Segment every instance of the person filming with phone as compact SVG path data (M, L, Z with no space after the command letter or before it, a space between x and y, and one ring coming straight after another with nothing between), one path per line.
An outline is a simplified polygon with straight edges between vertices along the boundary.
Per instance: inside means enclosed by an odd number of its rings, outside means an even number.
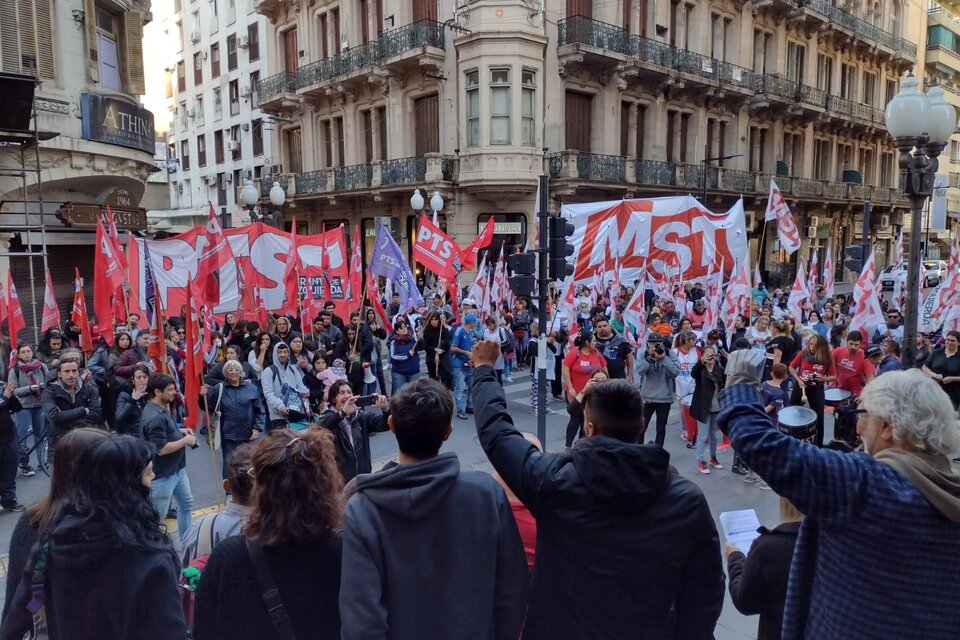
M644 442L647 427L652 417L656 414L656 431L655 442L662 447L664 445L666 429L674 394L674 381L679 373L679 366L675 359L669 354L662 340L657 336L652 336L647 343L646 353L636 361L636 374L642 379L641 394L644 399L643 412L644 425L641 432L640 442Z
M336 447L337 463L345 483L360 474L372 472L372 461L369 443L370 434L388 430L387 419L390 413L387 397L379 394L364 396L354 396L348 381L338 380L330 386L328 393L329 408L318 418L318 425L333 432ZM375 411L363 411L363 407L374 407Z

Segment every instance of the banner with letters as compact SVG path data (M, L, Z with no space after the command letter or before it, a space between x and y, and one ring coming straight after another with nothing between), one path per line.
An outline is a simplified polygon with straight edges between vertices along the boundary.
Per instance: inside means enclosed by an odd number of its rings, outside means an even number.
M590 283L596 272L607 273L619 263L621 281L630 283L639 276L644 265L655 280L679 275L685 281L707 276L711 263L733 265L748 259L748 248L743 203L740 199L726 213L715 213L708 210L690 195L562 205L560 214L574 225L575 231L569 243L576 249L571 259L574 266L574 280L578 283Z
M225 230L235 259L219 268L219 300L215 303L214 311L217 315L241 309L241 293L238 283L241 278L245 285L259 292L267 309L275 312L283 307L285 290L282 282L286 263L286 256L291 250L291 235L258 222L243 227ZM145 307L143 258L146 245L160 305L171 315L178 315L180 308L187 300L186 289L189 281L197 277L199 252L196 244L205 242L200 226L164 240L133 239L128 249L129 253L131 281L131 306ZM348 264L343 228L334 228L322 234L297 236L297 248L303 267L299 289L301 300L331 300L340 305L346 301ZM243 271L239 280L238 270Z

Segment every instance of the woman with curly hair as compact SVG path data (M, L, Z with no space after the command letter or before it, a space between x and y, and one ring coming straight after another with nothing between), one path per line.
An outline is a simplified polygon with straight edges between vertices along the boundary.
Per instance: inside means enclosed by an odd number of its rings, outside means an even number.
M253 477L252 510L241 536L225 540L216 546L208 561L196 595L194 637L198 640L240 639L274 640L282 637L277 631L263 595L266 588L259 576L265 569L276 586L279 601L293 637L320 640L340 640L339 596L342 546L339 530L342 514L341 490L343 483L336 461L333 434L324 429L312 428L302 432L287 429L273 430L258 440L253 453L250 473Z
M0 631L0 639L23 638L26 633L36 631L36 618L45 619L50 638L96 638L106 640L121 640L131 638L183 638L187 632L177 586L179 561L149 497L155 448L147 442L127 435L104 438L83 451L77 464L74 482L56 523L42 532ZM40 606L43 616L31 615Z

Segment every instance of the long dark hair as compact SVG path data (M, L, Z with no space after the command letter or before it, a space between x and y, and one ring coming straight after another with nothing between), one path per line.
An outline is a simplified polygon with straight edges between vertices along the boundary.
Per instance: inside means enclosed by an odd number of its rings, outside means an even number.
M85 451L101 441L110 438L109 432L100 429L86 427L71 430L58 440L56 450L56 462L51 475L50 492L26 508L26 516L32 525L39 530L43 530L55 523L58 519L69 490L76 485L76 474L80 457Z
M170 543L150 499L150 490L143 482L144 471L155 455L155 447L144 440L129 436L115 436L100 441L81 454L75 476L76 483L70 492L63 506L63 517L73 516L70 526L82 528L92 527L105 532L100 541L108 547L132 546L162 548L169 548ZM58 527L53 528L54 537Z

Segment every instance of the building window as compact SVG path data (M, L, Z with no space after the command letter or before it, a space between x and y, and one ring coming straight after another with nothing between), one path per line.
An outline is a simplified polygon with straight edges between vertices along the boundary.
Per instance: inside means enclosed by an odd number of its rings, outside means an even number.
M856 67L850 64L841 64L841 71L840 97L849 100L856 100Z
M96 46L98 54L100 83L103 87L116 91L121 91L120 68L120 57L117 32L114 15L99 6L96 9Z
M529 70L522 70L522 77L521 108L521 144L530 146L534 146L536 142L536 129L535 125L536 101L536 72Z
M251 106L256 107L258 102L257 98L259 89L260 73L259 71L255 71L250 74L250 82L249 87L251 99Z
M220 88L216 88L213 90L214 104L214 112L215 120L218 120L222 118L222 93Z
M0 3L0 34L2 41L2 70L30 75L36 75L42 78L55 79L55 57L52 30L52 0L20 0Z
M876 98L877 78L876 73L864 72L863 77L863 103L872 106L876 106Z
M490 69L491 112L490 125L490 144L511 144L511 124L510 120L511 104L510 68L506 68Z
M832 92L832 82L833 58L827 55L819 54L818 57L817 84L817 88L828 92Z
M262 155L264 150L263 147L263 136L262 119L256 119L252 121L251 130L251 134L253 153L255 156Z
M187 105L186 101L181 101L177 110L179 115L180 125L181 130L186 130L188 126L188 116Z
M859 165L862 178L863 184L868 185L875 184L874 179L874 150L869 148L861 148L860 151Z
M805 55L806 47L802 44L791 42L787 42L787 64L786 75L789 80L799 83L803 82L805 70Z
M176 66L177 80L177 89L179 93L183 93L186 89L185 70L185 64L182 60L177 62Z
M194 103L194 121L196 125L203 125L205 120L204 113L204 104L202 95L196 95Z
M231 129L230 136L232 145L232 160L240 160L242 157L242 152L240 130L240 125L234 125Z
M750 127L749 132L749 170L758 172L765 170L764 153L765 155L767 129L759 127Z
M228 70L234 70L238 67L237 52L237 38L235 34L228 36L227 41L228 65Z
M259 59L259 39L258 24L252 24L248 26L248 49L249 59L251 62Z
M215 160L218 165L224 162L224 140L223 131L218 130L214 132Z
M894 174L894 157L893 153L886 152L881 154L880 173L880 181L879 185L883 187L890 187L894 186L892 177Z
M194 83L195 87L199 87L203 81L202 73L203 61L203 56L202 52L197 52L193 54L194 77Z
M210 49L211 69L211 77L216 78L220 76L220 54L219 43L212 44Z
M239 80L235 79L230 81L229 86L229 97L230 115L233 116L238 115L240 110L239 99Z
M205 136L200 134L197 138L198 156L198 163L200 167L206 166L206 159Z
M480 124L479 101L479 71L471 71L466 74L466 105L467 135L466 146L476 146L480 144Z
M850 169L854 169L853 160L853 148L851 144L844 144L842 143L837 145L837 157L836 180L842 180L844 170Z
M814 178L822 180L826 180L830 178L831 145L829 140L817 139L814 143Z
M784 132L783 139L783 160L796 176L802 166L803 138L802 133L792 132Z
M287 167L290 172L294 173L298 173L302 172L302 134L301 130L298 126L297 128L285 130L284 135L286 143L287 159ZM342 139L343 123L342 117L333 119L334 128L341 137L339 141L339 148L340 156L338 166L343 166L343 143Z
M180 162L180 166L183 171L187 171L190 169L189 140L184 140L180 142L181 147Z

